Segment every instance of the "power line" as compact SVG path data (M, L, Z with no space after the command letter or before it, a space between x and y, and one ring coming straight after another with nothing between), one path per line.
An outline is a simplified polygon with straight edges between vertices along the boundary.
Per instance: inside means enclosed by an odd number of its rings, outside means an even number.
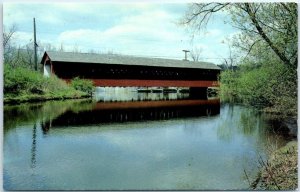
M164 44L166 43L162 43L161 40L157 39L158 40L152 39L143 39L135 37L133 38L135 39L131 39L131 36L125 35L118 35L114 38L118 37L117 38L121 40L136 41L140 41L155 42ZM49 34L55 36L53 35L57 35L52 33L56 33L60 34L64 32L65 31L57 31L47 30L47 32L43 31L37 31L38 34ZM19 32L32 33L32 32L30 29L29 31L23 30L19 30ZM180 41L182 40L177 40ZM186 41L188 41L187 39Z
M113 39L117 39L119 41L128 41L126 44L128 44L129 41L129 45L130 43L131 45L136 44L140 42L152 42L150 43L155 44L166 45L171 44L158 39L157 40L151 39L152 40L148 39L136 38L137 37L132 38L129 36L119 35L115 37L110 38ZM181 41L179 40L177 41L170 41L173 43L178 43ZM45 33L37 32L39 35L40 36L41 36ZM46 34L52 34L50 35L55 36L55 34L48 33ZM73 40L76 42L76 39ZM91 46L91 43L87 43L90 44ZM39 34L43 34L41 35ZM94 38L93 40L95 40Z

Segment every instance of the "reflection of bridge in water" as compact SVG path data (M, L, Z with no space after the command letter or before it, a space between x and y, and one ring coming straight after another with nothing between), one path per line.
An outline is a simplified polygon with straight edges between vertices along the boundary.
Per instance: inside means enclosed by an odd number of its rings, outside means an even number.
M103 102L96 103L92 108L79 111L75 111L69 110L57 117L42 124L43 130L45 134L50 128L57 128L65 126L71 126L94 125L106 123L115 123L135 121L162 120L187 117L212 116L220 114L220 103L219 99L214 99L212 100L184 100L162 101L126 102L111 102L107 103Z

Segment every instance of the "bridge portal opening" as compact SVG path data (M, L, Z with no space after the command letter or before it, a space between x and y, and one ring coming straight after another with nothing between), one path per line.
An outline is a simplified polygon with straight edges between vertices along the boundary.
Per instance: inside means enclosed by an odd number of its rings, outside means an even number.
M44 76L49 77L50 77L51 73L51 64L49 59L47 62L46 60L46 63L44 65Z

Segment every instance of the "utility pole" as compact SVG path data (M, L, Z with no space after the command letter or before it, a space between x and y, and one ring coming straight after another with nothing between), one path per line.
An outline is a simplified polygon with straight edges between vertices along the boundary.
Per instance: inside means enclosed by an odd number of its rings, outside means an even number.
M33 18L34 32L34 59L35 71L39 70L37 68L37 50L36 35L36 29L35 18Z
M191 51L188 50L183 50L181 51L185 52L185 59L183 60L188 61L187 58L187 53Z

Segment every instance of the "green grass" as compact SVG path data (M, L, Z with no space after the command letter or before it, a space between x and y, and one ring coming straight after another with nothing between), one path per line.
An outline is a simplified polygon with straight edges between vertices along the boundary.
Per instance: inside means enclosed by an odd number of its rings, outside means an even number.
M70 84L74 89L87 93L91 95L95 90L95 88L92 81L91 80L81 79L79 77L75 77L71 82L71 84Z
M48 77L44 77L40 72L33 71L22 67L13 68L5 63L4 68L4 103L14 103L31 102L49 100L75 99L79 98L89 97L91 92L85 92L81 90L76 90L74 87L70 86L55 76Z

